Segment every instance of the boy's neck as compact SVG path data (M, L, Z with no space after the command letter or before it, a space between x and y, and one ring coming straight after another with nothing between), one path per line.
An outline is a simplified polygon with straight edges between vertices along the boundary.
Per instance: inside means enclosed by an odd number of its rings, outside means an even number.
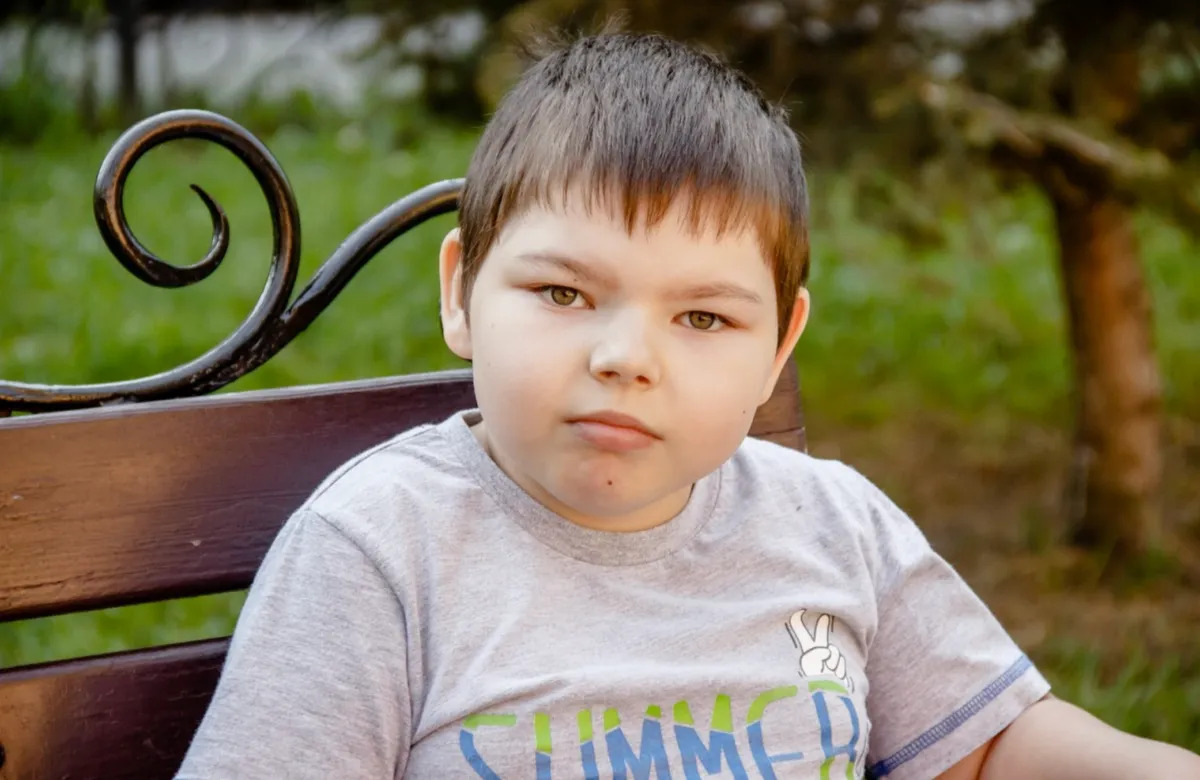
M688 503L694 484L668 495L627 515L594 517L576 511L571 507L558 500L539 485L523 475L506 463L506 458L496 452L488 437L485 422L481 419L469 428L485 452L502 471L533 499L561 517L579 526L593 530L623 533L643 531L662 525L678 515Z

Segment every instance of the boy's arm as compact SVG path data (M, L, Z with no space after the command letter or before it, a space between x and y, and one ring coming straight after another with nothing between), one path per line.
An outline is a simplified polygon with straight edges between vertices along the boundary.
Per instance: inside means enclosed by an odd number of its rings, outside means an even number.
M405 616L395 591L362 547L324 517L304 507L288 520L264 558L241 612L213 698L176 775L177 780L258 779L320 780L363 777L392 778L407 762L412 708L409 695Z
M1168 778L1200 778L1200 756L1178 747L1134 736L1111 727L1080 708L1049 696L1030 707L1006 729L939 776L939 780L1036 780L1043 778L1058 780L1100 780L1150 776Z

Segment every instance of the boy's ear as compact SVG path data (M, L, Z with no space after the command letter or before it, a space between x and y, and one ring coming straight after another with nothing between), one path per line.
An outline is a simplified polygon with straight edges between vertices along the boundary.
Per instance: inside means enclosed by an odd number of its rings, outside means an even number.
M801 288L797 294L789 323L778 349L770 374L759 402L760 406L769 400L781 373L788 358L792 353L806 325L811 307L811 299L807 288Z
M469 361L472 357L472 353L466 302L463 298L462 271L462 247L459 228L455 228L448 233L442 243L439 256L440 302L440 316L444 340L451 351L459 357Z

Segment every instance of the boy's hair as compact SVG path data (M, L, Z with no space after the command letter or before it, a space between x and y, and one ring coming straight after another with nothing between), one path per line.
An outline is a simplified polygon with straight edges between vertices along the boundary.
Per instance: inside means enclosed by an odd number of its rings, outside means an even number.
M806 186L798 139L788 124L785 110L768 103L750 80L714 56L659 35L609 34L581 38L543 57L522 75L489 122L471 160L460 209L463 297L467 300L481 263L507 222L534 204L552 208L564 204L569 193L581 195L586 209L607 208L623 216L628 230L657 225L675 201L684 197L689 226L694 232L713 227L717 233L752 225L775 277L780 340L785 333L799 288L806 283L809 263Z

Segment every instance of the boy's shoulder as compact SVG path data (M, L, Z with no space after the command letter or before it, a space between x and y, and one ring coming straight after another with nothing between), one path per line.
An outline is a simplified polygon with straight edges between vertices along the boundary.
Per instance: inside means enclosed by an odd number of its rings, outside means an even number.
M882 495L881 491L859 471L842 461L820 457L766 440L748 436L731 460L734 478L762 483L754 486L780 491L811 495L815 492L844 501L869 502Z
M870 541L872 547L882 544L908 544L918 542L921 535L911 518L869 479L853 467L839 460L819 457L761 439L747 438L730 461L723 482L732 494L730 501L744 510L752 507L758 515L777 518L782 525L805 533L823 535L844 535Z

